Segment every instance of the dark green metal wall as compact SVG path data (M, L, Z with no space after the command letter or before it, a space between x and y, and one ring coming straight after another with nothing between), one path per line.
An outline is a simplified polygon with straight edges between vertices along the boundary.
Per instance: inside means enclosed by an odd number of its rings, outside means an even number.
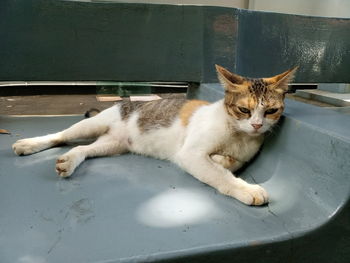
M41 0L30 0L8 1L0 1L0 37L1 41L0 58L2 62L0 66L0 80L160 80L199 80L201 76L200 66L202 62L202 49L197 43L201 43L202 32L198 30L202 17L200 9L192 8L187 9L180 6L114 4Z
M334 82L350 82L350 19L328 18L302 16L260 12L249 12L241 10L239 21L239 36L237 68L241 74L251 74L254 76L264 76L273 73L277 73L294 65L300 65L297 77L297 81L304 82Z
M294 65L301 65L296 80L300 82L350 82L350 19L323 18L256 12L231 8L192 6L82 2L54 0L1 0L0 8L0 81L19 80L105 80L128 81L177 81L216 82L214 63L221 64L239 73L250 76L264 76L278 73Z

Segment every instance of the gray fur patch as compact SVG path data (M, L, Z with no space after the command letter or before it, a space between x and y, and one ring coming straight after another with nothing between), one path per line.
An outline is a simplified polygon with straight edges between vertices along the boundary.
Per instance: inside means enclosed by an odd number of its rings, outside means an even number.
M145 104L148 102L138 101L133 102L129 101L124 101L120 103L120 113L123 121L129 119L130 115L134 112L136 111Z
M122 102L120 108L120 112L122 120L126 120L130 117L132 113L137 112L139 113L138 121L138 125L141 132L145 132L153 129L157 129L163 127L169 127L178 115L180 108L186 103L186 99L163 99L147 102L139 101L141 102Z

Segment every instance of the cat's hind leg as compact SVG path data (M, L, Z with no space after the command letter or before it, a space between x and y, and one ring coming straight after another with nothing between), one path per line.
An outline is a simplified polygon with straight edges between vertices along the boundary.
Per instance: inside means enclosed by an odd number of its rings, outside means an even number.
M56 134L51 134L44 136L35 137L31 138L23 139L16 141L12 146L13 151L18 155L27 155L35 153L55 146L64 143L60 141L60 137L61 133L54 133Z
M79 146L75 147L68 152L59 157L56 162L56 171L60 177L69 177L74 171L85 159L90 157L107 156L118 154L121 154L128 151L127 143L123 140L109 134L105 134L100 137L93 143L89 145Z
M110 123L117 121L116 118L119 116L117 112L115 107L112 107L91 118L83 120L73 125L67 129L56 133L43 136L36 137L18 140L12 147L14 151L17 155L27 155L31 154L59 145L67 143L73 141L77 140L94 139L101 135L106 133L109 129Z

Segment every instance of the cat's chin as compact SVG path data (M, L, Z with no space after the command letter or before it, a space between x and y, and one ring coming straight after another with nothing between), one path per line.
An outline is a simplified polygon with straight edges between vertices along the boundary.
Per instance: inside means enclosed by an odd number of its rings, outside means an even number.
M239 132L238 130L238 133L242 133L252 137L256 137L260 136L264 134L264 132L260 131L253 131L249 130L249 131L244 130L240 130Z
M253 137L257 137L262 135L263 133L258 132L255 132L248 134Z
M257 137L262 135L263 133L264 135L264 132L256 131L251 131L246 133L248 134L248 135L253 137Z

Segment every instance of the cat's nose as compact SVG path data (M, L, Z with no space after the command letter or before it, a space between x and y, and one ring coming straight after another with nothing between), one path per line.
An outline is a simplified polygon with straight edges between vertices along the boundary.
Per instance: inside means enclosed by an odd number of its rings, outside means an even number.
M255 130L257 130L263 126L262 124L251 124Z

